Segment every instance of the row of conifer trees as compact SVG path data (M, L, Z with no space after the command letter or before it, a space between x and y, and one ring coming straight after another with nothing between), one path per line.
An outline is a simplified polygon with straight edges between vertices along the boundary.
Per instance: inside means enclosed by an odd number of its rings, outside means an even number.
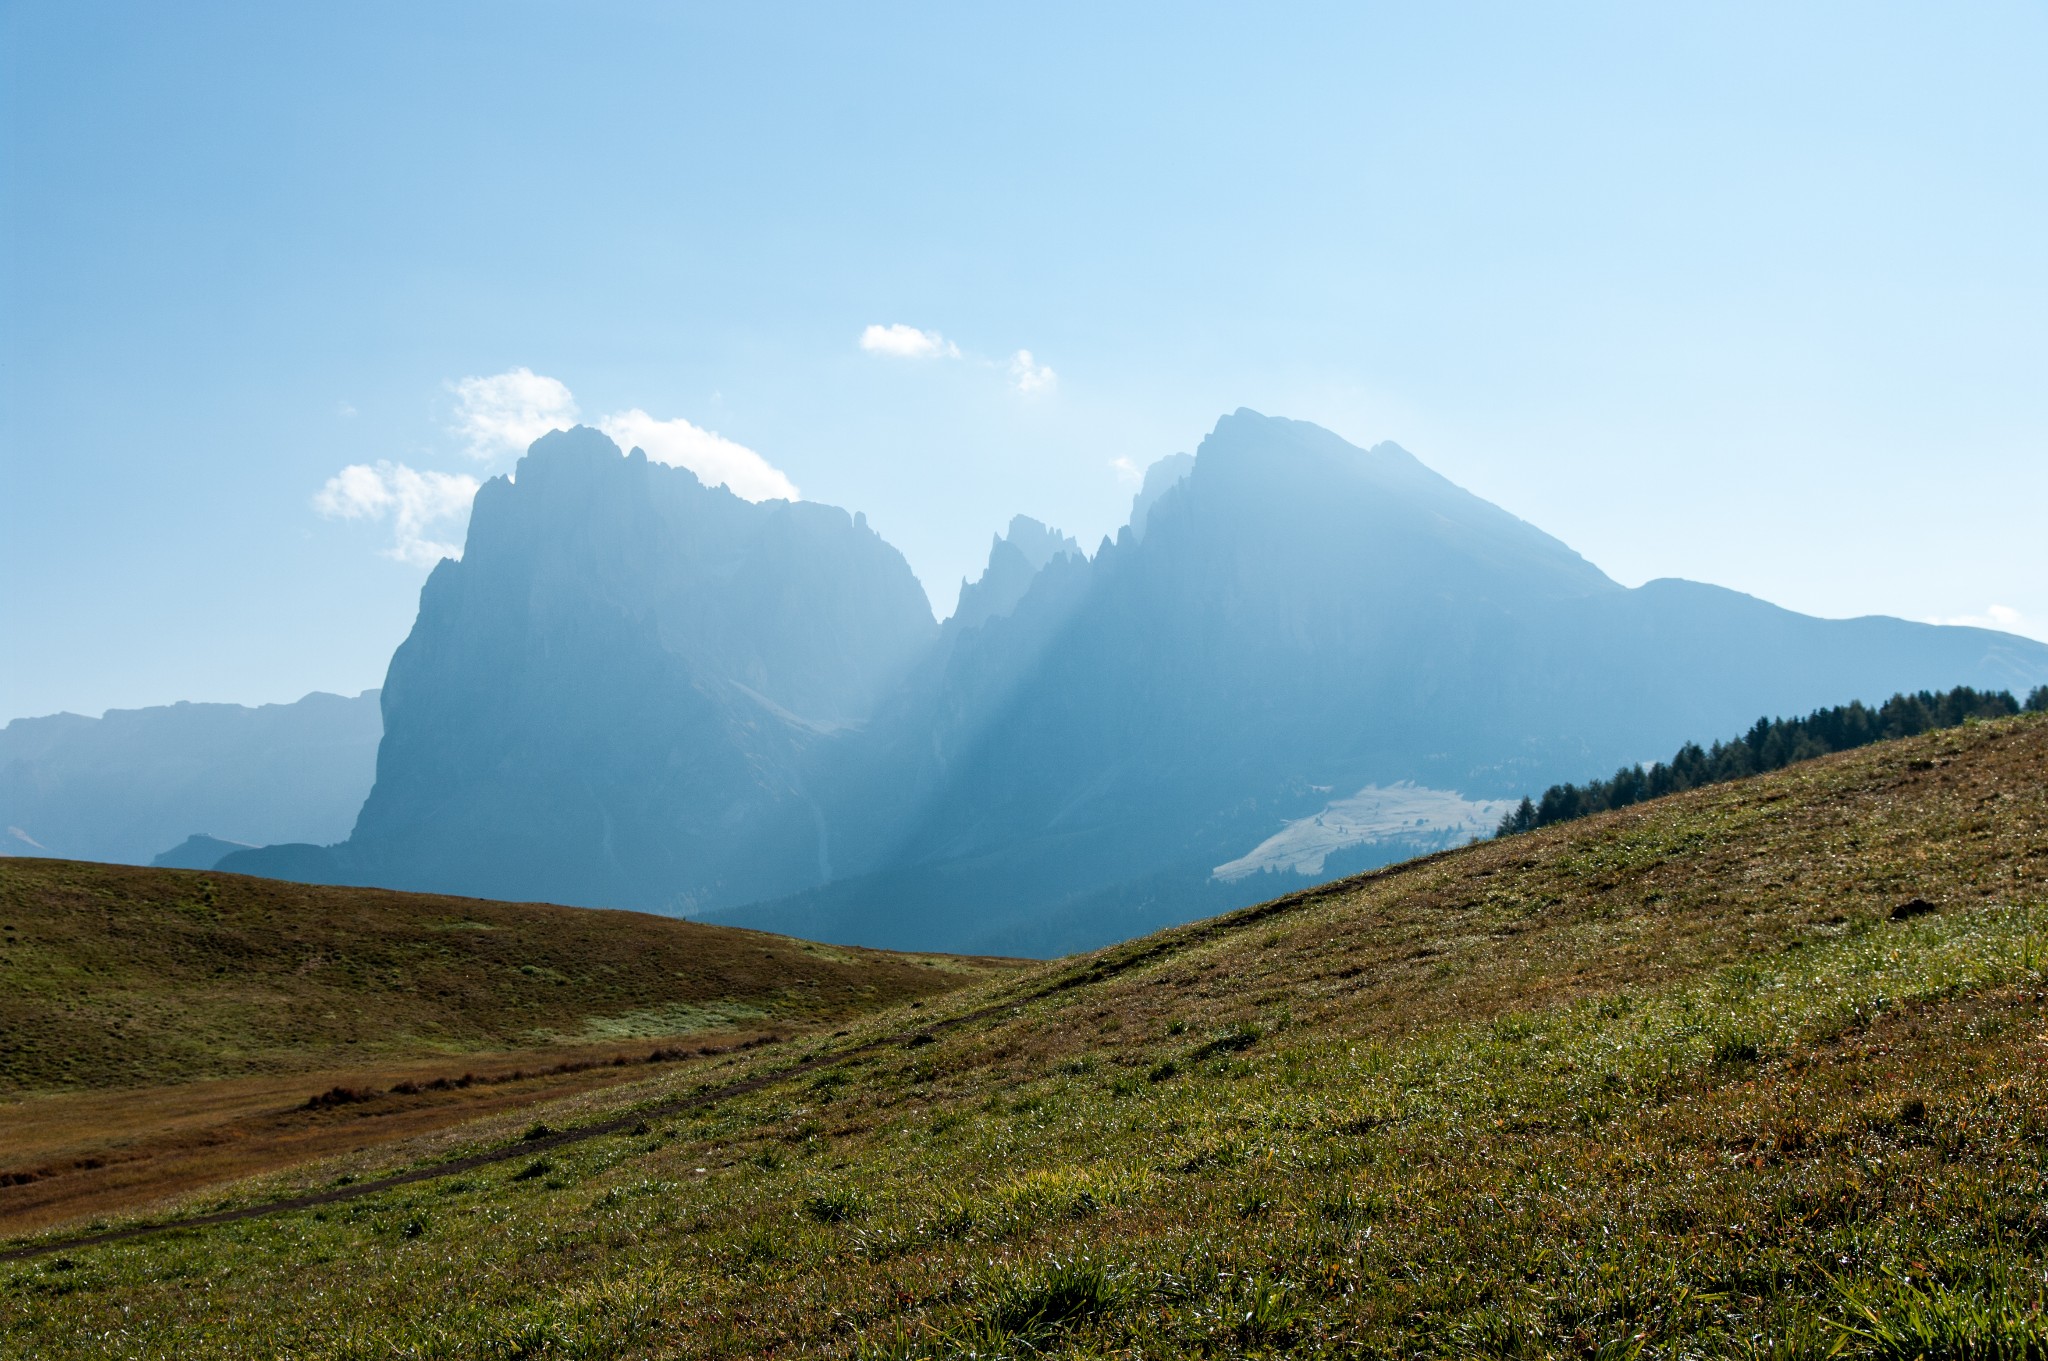
M1859 702L1817 710L1803 718L1759 719L1744 736L1706 748L1688 742L1667 762L1619 768L1610 779L1550 786L1539 800L1527 797L1501 821L1497 835L1511 835L1685 790L1775 770L1801 760L1961 724L1971 720L2006 717L2022 712L2048 712L2048 685L2034 688L2023 704L2006 691L1979 691L1966 686L1938 693L1897 694L1874 709Z

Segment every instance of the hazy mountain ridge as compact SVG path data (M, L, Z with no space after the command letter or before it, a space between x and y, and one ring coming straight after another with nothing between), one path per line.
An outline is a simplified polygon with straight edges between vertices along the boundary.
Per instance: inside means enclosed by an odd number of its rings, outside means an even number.
M827 506L745 502L580 430L552 435L478 496L466 557L435 569L413 633L392 661L378 782L348 843L332 849L280 847L228 856L224 869L684 912L834 940L1050 953L1104 941L1277 892L1275 872L1218 881L1217 866L1363 868L1441 845L1447 824L1403 829L1353 803L1367 791L1416 786L1450 809L1511 797L1820 703L1956 683L2002 688L2048 678L2048 647L2004 635L1887 620L1816 621L1729 591L1677 581L1624 589L1562 542L1444 479L1393 443L1360 450L1319 427L1242 410L1222 419L1195 454L1160 461L1133 502L1133 524L1089 559L1070 538L1018 516L945 626L935 625L907 565L858 518Z
M1194 455L1186 453L1175 453L1155 461L1143 472L1140 491L1135 494L1128 524L1133 535L1142 538L1149 520L1150 509L1165 493L1182 480L1193 467Z
M1452 485L1391 443L1360 451L1315 426L1240 411L1218 423L1187 472L1151 503L1146 534L1125 533L1092 560L1041 573L1012 614L963 639L924 715L918 809L874 876L719 915L721 919L867 942L931 941L1050 953L1105 941L1278 891L1267 874L1233 887L1210 882L1213 867L1242 858L1337 795L1406 782L1479 800L1510 798L1549 782L1548 770L1605 771L1694 737L1737 731L1762 713L1959 682L2009 688L2048 672L2048 647L2004 635L1883 620L1816 621L1719 588L1669 581L1625 590L1557 539ZM1350 872L1436 847L1437 836L1421 835L1344 848L1330 862Z
M241 851L259 849L253 844L233 841L204 834L193 834L184 841L152 858L149 865L154 868L199 869L212 869L224 856Z
M991 619L1011 613L1029 589L1037 574L1058 556L1084 557L1078 542L1028 516L1014 516L1006 532L993 538L988 564L975 582L963 581L954 614L947 619L945 627L951 631L980 626Z
M143 864L199 833L244 843L334 840L345 834L372 785L381 726L376 689L351 697L315 692L293 703L256 706L191 702L108 712L98 719L70 713L14 720L0 730L0 854L43 855Z

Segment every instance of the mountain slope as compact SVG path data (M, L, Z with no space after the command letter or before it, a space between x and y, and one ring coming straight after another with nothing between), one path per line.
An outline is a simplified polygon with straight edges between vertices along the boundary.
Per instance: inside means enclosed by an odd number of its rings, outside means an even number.
M347 1202L0 1266L0 1336L47 1356L326 1351L350 1356L519 1350L588 1356L1278 1354L1757 1355L2020 1355L2042 1346L2040 1120L2048 1089L2038 1057L2048 909L2048 720L2023 717L1878 746L1402 866L1033 971L849 1027L851 1035L736 1063L725 1095L661 1078L548 1114L551 1125L613 1132L521 1149L519 1115L474 1130L484 1162L417 1181Z
M912 998L929 997L1008 967L1000 962L837 949L639 914L278 883L261 879L20 858L0 863L0 1138L0 1234L149 1204L162 1197L431 1133L482 1114L601 1088L661 1067L714 1066L718 1057Z
M909 805L867 862L841 857L842 882L718 918L827 939L1046 954L1093 945L1309 882L1308 875L1274 872L1231 883L1212 877L1293 824L1412 787L1426 825L1377 832L1337 851L1333 865L1361 867L1460 842L1499 819L1495 801L1746 727L1757 716L1958 683L2005 689L2048 677L2048 646L1996 633L1877 620L1814 620L1729 591L1677 581L1624 590L1557 540L1449 483L1392 444L1363 451L1316 427L1241 410L1217 424L1185 474L1150 505L1144 536L1126 535L1091 561L1061 560L1038 574L1015 609L960 639L937 682L876 723L900 759L866 782L904 792Z
M97 719L72 714L16 719L0 729L0 854L43 855L143 864L197 833L248 844L337 840L347 832L372 785L381 726L377 690L352 697L315 693L289 705L184 704L112 711Z
M17 858L0 862L0 1030L11 1040L0 1062L0 1097L87 1087L100 1090L226 1076L311 1071L339 1062L529 1050L745 1027L805 1025L956 986L986 965L957 959L837 949L658 916L351 888L287 884L236 875Z

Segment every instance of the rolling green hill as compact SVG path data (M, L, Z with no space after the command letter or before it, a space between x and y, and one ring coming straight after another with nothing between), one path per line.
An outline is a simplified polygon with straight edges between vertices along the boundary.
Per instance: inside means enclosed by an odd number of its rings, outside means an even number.
M183 1212L257 1210L256 1217L93 1245L46 1237L43 1254L0 1264L0 1349L41 1356L562 1357L785 1356L2043 1356L2048 1217L2048 720L2021 717L1872 747L1412 863L867 1017L832 1035L469 1124L462 1136L274 1178Z
M0 863L0 1095L312 1070L399 1058L594 1045L719 1030L812 1024L947 990L995 966L981 961L818 946L779 937L640 914L295 884L214 873L10 857Z

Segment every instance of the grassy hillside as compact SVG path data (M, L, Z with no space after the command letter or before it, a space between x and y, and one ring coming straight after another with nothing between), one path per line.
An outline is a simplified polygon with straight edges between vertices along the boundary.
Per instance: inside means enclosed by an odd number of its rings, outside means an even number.
M0 860L0 1088L0 1095L332 1068L336 1063L609 1043L721 1029L814 1023L956 987L986 967L978 962L829 947L647 915L287 883L215 873L12 858Z
M232 1205L325 1188L350 1200L0 1264L0 1347L42 1356L543 1357L1072 1355L2041 1356L2048 1220L2048 721L2017 718L1880 746L1433 858L861 1020L844 1036L745 1055L469 1125L462 1134L243 1188ZM362 1179L468 1155L496 1157L393 1187Z

